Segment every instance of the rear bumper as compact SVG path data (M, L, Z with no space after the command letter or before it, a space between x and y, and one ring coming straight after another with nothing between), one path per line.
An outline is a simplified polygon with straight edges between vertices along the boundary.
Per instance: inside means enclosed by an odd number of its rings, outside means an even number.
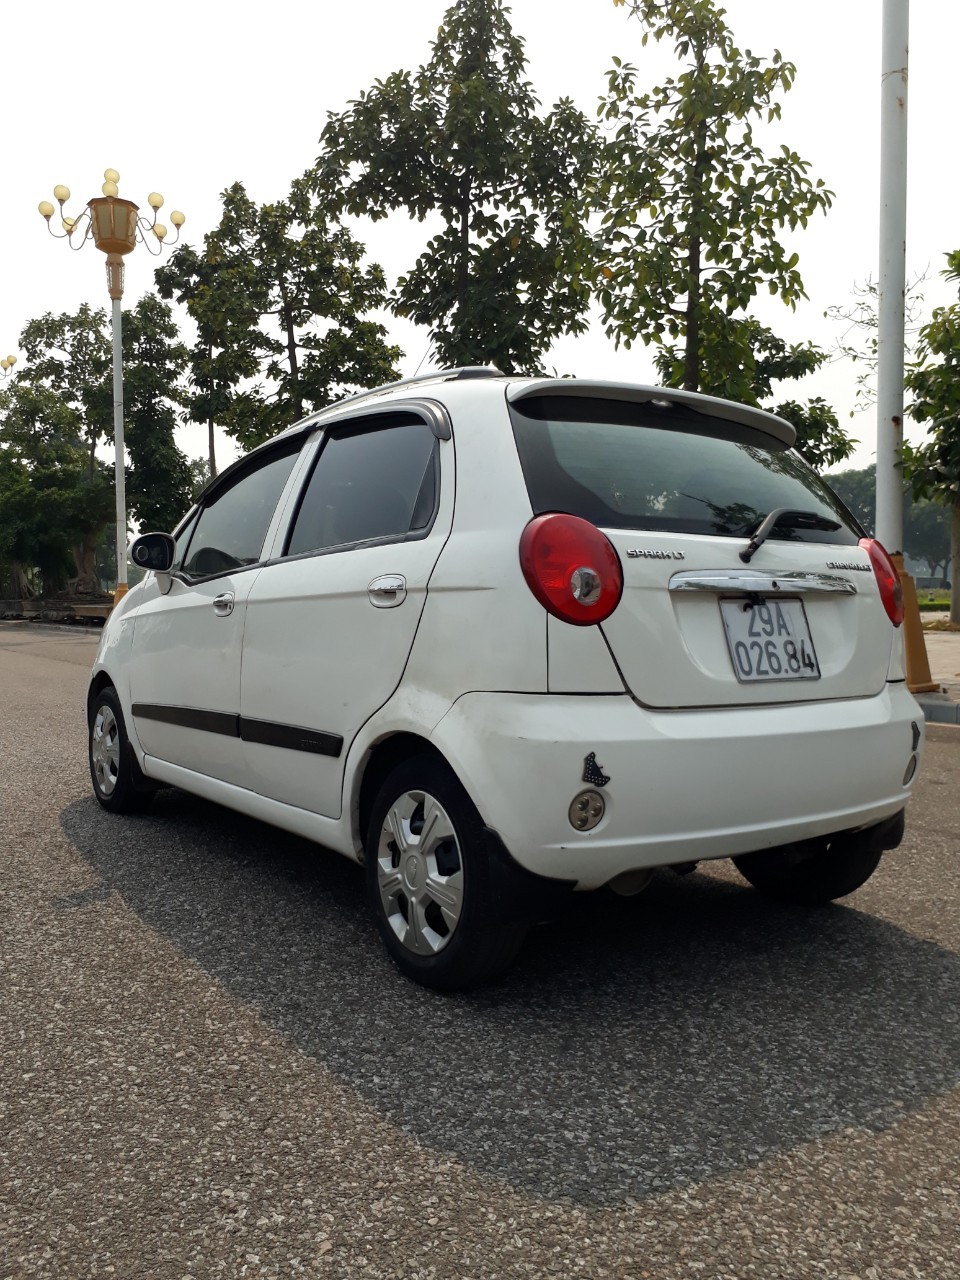
M594 889L627 870L729 856L875 824L898 813L909 799L911 785L902 782L911 758L922 753L924 719L904 684L887 684L881 694L867 699L776 707L662 712L642 709L626 696L564 696L479 693L462 696L436 728L433 739L469 790L485 822L497 832L512 857L528 871ZM583 779L585 757L592 751L609 780L603 787L606 815L593 831L582 833L571 828L567 815L571 799L588 785Z

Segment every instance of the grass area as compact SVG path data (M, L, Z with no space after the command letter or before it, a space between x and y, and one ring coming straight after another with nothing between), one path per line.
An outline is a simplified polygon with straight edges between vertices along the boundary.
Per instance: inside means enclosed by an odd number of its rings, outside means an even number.
M950 592L946 590L939 590L917 589L917 596L921 609L931 606L945 606L949 607L950 601Z

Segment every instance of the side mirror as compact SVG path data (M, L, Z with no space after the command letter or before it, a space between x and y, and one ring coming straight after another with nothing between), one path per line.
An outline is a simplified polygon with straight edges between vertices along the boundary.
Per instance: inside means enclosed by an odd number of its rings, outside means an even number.
M175 540L167 533L147 533L139 537L131 544L130 555L135 565L143 569L159 573L168 573L173 565L175 554Z

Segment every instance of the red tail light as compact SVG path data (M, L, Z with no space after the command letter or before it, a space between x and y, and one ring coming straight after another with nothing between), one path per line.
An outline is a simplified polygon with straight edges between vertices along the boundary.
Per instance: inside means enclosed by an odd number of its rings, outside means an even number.
M904 608L902 590L898 573L889 555L878 540L863 537L858 544L868 553L877 580L882 601L887 614L894 626L900 626L904 618Z
M616 550L603 533L588 521L572 515L553 513L536 517L526 525L520 540L520 563L527 583L537 600L554 616L573 625L585 626L600 623L610 616L620 600L623 588L622 568Z

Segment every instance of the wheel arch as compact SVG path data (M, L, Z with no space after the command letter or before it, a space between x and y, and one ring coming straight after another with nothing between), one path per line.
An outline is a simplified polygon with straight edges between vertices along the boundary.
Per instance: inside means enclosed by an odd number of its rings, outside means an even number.
M419 756L425 756L442 761L449 768L449 763L440 751L427 739L411 732L398 732L382 739L372 745L362 768L359 786L355 792L354 811L358 846L362 857L371 814L380 788L393 769L406 760Z
M88 689L86 703L86 711L88 726L92 718L95 699L105 688L110 687L116 691L116 685L106 670L100 670L92 678Z

